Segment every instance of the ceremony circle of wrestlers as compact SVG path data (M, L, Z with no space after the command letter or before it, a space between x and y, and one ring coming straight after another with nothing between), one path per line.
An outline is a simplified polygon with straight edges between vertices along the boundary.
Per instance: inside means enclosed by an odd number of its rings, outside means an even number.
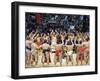
M45 67L60 67L67 66L65 67L72 66L80 66L89 65L89 57L90 57L89 53L90 43L89 45L90 40L89 31L89 18L88 16L80 15L71 15L47 14L27 13L26 14L26 28L25 45L25 67L28 68ZM67 22L67 24L63 23L66 22ZM57 21L58 20L60 21Z

